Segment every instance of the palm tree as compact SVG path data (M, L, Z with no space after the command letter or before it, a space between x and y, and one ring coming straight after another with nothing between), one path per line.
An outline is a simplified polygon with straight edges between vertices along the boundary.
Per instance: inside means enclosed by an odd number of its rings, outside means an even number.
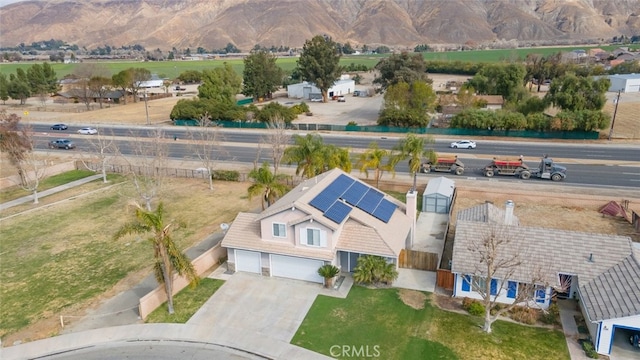
M384 149L380 149L377 142L372 142L367 150L361 154L356 165L357 165L362 173L363 171L368 179L368 169L374 169L374 178L376 182L376 187L379 188L379 182L385 171L389 171L395 174L391 159L387 164L383 164L383 159L390 156L390 151Z
M284 154L285 161L289 164L295 163L297 164L296 175L300 175L303 177L310 178L322 173L324 165L324 154L323 150L324 146L322 138L318 135L307 134L306 136L294 135L293 137L295 145L287 148Z
M174 314L173 301L173 274L175 270L180 275L186 277L190 282L191 286L196 286L199 279L191 262L184 252L179 251L171 235L172 230L181 227L182 224L170 222L167 225L164 220L164 208L161 202L155 211L148 211L139 204L135 203L135 220L126 224L120 228L114 236L115 240L129 234L150 234L148 239L154 248L155 263L154 267L156 280L161 284L164 284L165 291L167 295L168 310L169 314Z
M325 279L325 287L328 288L332 288L333 286L333 278L339 274L341 270L337 267L331 264L325 264L318 269L318 274Z
M354 269L353 279L356 283L367 284L383 283L390 284L399 277L394 263L388 263L383 257L371 255L358 257L357 265Z
M395 155L392 163L394 168L398 161L409 159L409 170L414 179L412 191L415 191L416 187L416 175L425 157L435 162L435 153L432 149L426 150L425 147L428 144L433 144L434 140L429 137L419 137L412 133L408 133L406 137L400 140L398 144L393 149L399 152Z
M269 162L264 162L261 168L255 169L249 173L249 177L255 181L248 189L249 199L257 195L262 194L262 209L265 210L265 201L268 207L287 191L287 187L282 182L286 177L286 175L282 174L275 175L271 172Z

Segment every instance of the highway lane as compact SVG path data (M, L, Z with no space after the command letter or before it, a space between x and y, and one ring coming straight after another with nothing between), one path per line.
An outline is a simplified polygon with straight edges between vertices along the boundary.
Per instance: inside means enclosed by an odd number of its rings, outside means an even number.
M528 139L515 138L508 141L484 140L477 140L478 148L473 150L459 149L452 149L448 146L454 139L439 139L434 144L434 151L445 153L454 153L464 158L466 153L502 157L518 157L522 155L527 159L536 159L547 153L554 158L594 160L602 160L604 165L608 161L640 161L640 144L591 144L579 141L574 141L570 143L548 142L533 142ZM376 141L381 148L392 149L404 135L395 134L371 136L358 133L348 135L340 134L321 134L325 143L342 147L359 148L363 149L368 147L371 142ZM252 130L223 129L220 133L222 141L229 143L254 144L266 141L264 131ZM155 128L138 127L133 129L129 127L109 126L100 130L109 135L129 137L133 136L146 137L150 136ZM33 124L33 128L36 133L46 133L50 136L66 137L70 134L74 134L81 126L71 126L65 131L50 131L50 124ZM183 127L163 127L165 138L171 138L185 139L189 138L189 131L198 129Z
M594 164L579 164L558 162L567 167L567 178L563 183L574 185L586 186L640 188L640 167L633 166ZM212 153L212 158L221 161L252 163L256 161L258 148L254 145L244 144L242 145L228 145ZM521 182L525 181L511 176L497 176L490 179L483 176L482 170L490 160L464 156L468 153L474 155L478 152L470 151L460 151L460 158L465 164L465 174L462 176L475 178L479 181L492 181ZM198 160L187 141L182 140L172 141L169 138L169 156L174 159L187 160ZM77 151L91 152L90 136L72 137L77 146ZM117 140L116 144L123 155L136 155L130 141L125 140ZM269 148L263 147L258 158L259 163L271 161ZM399 173L408 173L408 167L407 162L401 162L395 170ZM45 149L47 140L52 137L46 136L39 136L38 148ZM524 161L531 167L538 166L539 156ZM434 173L430 174L420 174L420 176L431 176L450 175L447 173ZM532 178L528 181L556 183L546 180ZM54 151L67 151L65 150L50 150Z

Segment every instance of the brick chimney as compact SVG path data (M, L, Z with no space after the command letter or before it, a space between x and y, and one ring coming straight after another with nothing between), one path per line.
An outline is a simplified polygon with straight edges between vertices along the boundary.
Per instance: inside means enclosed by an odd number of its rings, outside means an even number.
M415 238L416 227L417 209L417 190L408 190L406 197L406 215L412 220L411 225L411 229L409 239L407 245L407 249L411 249L413 245Z
M505 213L504 224L507 225L513 225L513 215L515 203L511 200L507 200L505 204Z

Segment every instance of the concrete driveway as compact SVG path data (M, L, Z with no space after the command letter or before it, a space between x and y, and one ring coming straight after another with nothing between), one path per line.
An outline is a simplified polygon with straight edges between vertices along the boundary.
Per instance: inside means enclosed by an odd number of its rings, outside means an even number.
M320 293L324 293L322 285L287 279L266 277L248 273L238 272L228 278L226 282L186 324L191 325L210 326L218 331L224 331L228 329L279 340L289 343L303 320L316 297Z

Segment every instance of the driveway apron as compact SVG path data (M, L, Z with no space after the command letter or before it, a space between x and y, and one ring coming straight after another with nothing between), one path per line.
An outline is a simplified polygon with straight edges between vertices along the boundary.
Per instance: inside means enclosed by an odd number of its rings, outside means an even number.
M226 282L186 324L192 325L211 326L213 331L224 331L228 329L261 335L289 343L303 320L316 297L323 290L321 285L286 279L266 277L248 273L238 272L229 278Z

